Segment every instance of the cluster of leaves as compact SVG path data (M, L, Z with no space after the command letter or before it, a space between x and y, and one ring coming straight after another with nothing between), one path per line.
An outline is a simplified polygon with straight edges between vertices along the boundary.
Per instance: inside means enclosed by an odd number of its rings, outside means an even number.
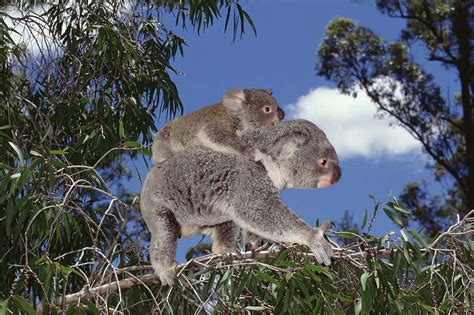
M402 30L400 40L390 43L386 42L371 30L345 18L336 18L328 24L325 37L318 51L317 73L336 83L341 92L355 95L359 92L366 93L378 107L380 115L387 117L404 128L421 144L424 151L432 160L429 166L433 171L435 180L446 185L443 194L433 196L427 193L425 182L408 184L400 199L413 210L416 218L425 228L426 233L434 235L452 221L455 213L465 213L474 208L474 106L471 102L474 84L474 66L472 62L472 35L474 31L469 14L473 8L472 1L457 0L453 1L409 0L381 0L376 2L378 9L385 15L406 19L408 25ZM421 43L428 51L427 60L440 62L445 68L455 70L460 84L460 97L447 100L441 96L441 90L435 82L434 77L410 56L410 48L413 42Z
M237 1L211 1L164 3L152 1L63 1L50 3L20 8L13 15L11 6L1 11L0 32L0 175L0 281L5 284L0 289L0 312L31 313L37 303L52 303L56 297L107 281L110 270L138 264L145 259L142 248L147 237L138 209L137 196L123 188L135 158L149 155L148 146L155 128L155 116L165 112L170 118L183 109L172 75L176 72L172 65L173 58L183 53L185 42L162 24L162 14L175 14L199 30L224 16L235 25L253 24ZM11 40L18 28L27 35L21 43ZM71 313L84 313L78 310Z
M385 204L377 202L370 219L367 211L361 225L362 233L358 234L348 231L336 233L347 240L347 245L339 250L332 267L323 267L315 264L314 258L304 247L275 244L261 251L220 255L209 255L193 259L180 266L177 281L173 287L161 287L153 282L157 276L147 274L144 267L130 276L131 268L125 268L99 294L88 294L82 291L82 298L70 296L73 302L68 309L73 310L79 305L97 313L100 308L95 306L104 304L113 309L121 299L131 299L140 301L126 308L130 312L176 313L180 314L197 313L247 313L254 312L296 314L310 313L321 314L398 314L417 313L424 314L469 313L474 311L474 297L471 290L474 267L474 244L472 237L474 230L474 211L432 241L413 230L402 228L398 237L392 231L378 238L368 233L378 211L382 209L399 226L403 226L403 217L410 214L396 199ZM123 286L121 293L114 285ZM130 281L134 282L134 287L130 288Z

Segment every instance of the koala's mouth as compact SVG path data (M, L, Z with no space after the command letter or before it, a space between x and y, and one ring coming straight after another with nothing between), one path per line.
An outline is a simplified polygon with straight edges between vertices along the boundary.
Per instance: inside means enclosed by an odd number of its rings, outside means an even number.
M318 179L317 188L325 188L330 186L335 183L340 179L341 175L341 170L339 166L335 165L332 171L329 175L324 176Z
M328 187L333 184L332 183L331 179L323 178L324 179L320 179L317 184L317 188L324 188Z

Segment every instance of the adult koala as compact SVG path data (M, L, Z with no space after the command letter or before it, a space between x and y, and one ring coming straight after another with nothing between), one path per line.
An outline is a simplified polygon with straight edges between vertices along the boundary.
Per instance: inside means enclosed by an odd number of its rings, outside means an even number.
M279 242L297 243L309 246L319 263L330 265L332 253L330 245L324 237L324 232L331 226L331 222L326 222L319 228L312 228L290 209L281 202L279 191L284 188L317 188L326 187L339 180L341 173L336 152L322 131L311 122L304 120L292 120L274 127L249 130L241 136L241 142L254 148L254 155L257 163L239 155L221 153L199 147L191 148L176 155L159 168L153 167L147 175L141 194L141 208L144 219L151 233L150 254L151 263L163 284L172 285L175 275L176 238L211 228L214 252L229 252L234 250L240 227L263 238Z

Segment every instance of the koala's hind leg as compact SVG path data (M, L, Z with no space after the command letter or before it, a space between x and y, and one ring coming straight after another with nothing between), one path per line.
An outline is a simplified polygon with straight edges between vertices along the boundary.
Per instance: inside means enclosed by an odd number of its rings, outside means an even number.
M257 235L244 229L242 232L244 249L247 251L252 251L261 246L265 243L265 240L260 237Z
M212 234L211 236L213 240L212 249L212 253L227 253L235 251L236 247L236 243L237 241L240 228L232 221L228 221L214 226L212 226Z
M149 248L150 260L153 268L159 277L163 285L172 285L174 281L176 264L175 260L176 252L176 244L180 231L180 226L172 212L165 208L157 208L153 212L146 221L148 227L151 232L152 236Z

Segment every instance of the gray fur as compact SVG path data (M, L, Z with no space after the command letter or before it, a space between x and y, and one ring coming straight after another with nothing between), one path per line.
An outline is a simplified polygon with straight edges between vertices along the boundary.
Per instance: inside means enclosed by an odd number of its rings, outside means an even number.
M262 163L257 163L239 155L221 153L201 147L190 148L175 155L159 168L153 167L146 177L141 196L141 207L144 219L151 233L150 254L151 263L163 284L172 284L174 280L176 240L184 231L201 231L211 227L215 245L221 252L232 251L236 240L239 227L266 239L279 242L297 243L309 246L319 263L330 265L332 253L331 247L324 237L324 231L329 227L327 223L319 228L312 228L290 209L284 205L280 198L279 190L288 186L299 188L317 188L321 178L330 178L331 182L336 182L340 176L340 169L337 163L337 155L322 131L313 124L303 119L287 122L275 127L249 131L243 134L241 140L255 148L255 159ZM317 162L323 158L329 160L322 169Z
M176 153L195 145L205 146L212 150L227 153L231 153L250 156L249 149L239 141L238 134L250 128L265 126L273 126L275 122L284 118L284 113L275 100L271 95L271 90L246 90L234 89L226 93L219 104L207 106L197 111L179 117L171 121L157 133L152 148L152 161L158 167Z

